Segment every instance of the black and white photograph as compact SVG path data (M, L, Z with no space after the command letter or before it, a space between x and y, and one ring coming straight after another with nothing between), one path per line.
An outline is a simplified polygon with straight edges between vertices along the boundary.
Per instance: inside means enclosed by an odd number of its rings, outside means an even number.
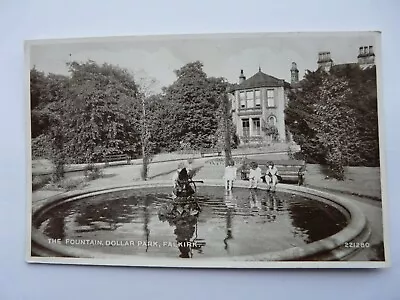
M103 37L25 41L28 181L27 213L26 260L33 263L205 268L383 268L388 266L386 183L380 68L381 56L381 32L237 33Z

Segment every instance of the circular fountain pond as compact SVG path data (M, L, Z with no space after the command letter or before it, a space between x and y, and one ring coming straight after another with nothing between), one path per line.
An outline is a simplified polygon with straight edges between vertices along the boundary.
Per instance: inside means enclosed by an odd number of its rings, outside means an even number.
M349 202L342 198L296 186L292 187L283 185L274 194L263 189L253 190L238 186L230 193L226 193L223 187L208 184L198 189L193 201L178 199L172 202L170 189L165 182L156 184L115 188L81 194L58 197L37 209L33 216L32 252L36 255L44 255L80 257L137 256L172 258L255 260L307 260L322 259L331 260L340 259L350 253L352 249L345 249L344 244L358 239L365 240L368 236L367 224L364 216Z

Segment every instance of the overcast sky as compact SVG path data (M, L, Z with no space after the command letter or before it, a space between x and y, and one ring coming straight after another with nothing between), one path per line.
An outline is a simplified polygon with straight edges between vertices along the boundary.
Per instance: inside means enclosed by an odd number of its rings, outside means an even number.
M301 80L306 69L313 70L317 67L317 57L319 51L330 51L333 61L338 64L357 61L358 50L360 46L374 46L375 52L379 52L379 34L365 33L305 34L242 34L174 36L134 37L72 40L36 42L32 45L30 54L30 67L36 66L41 71L63 74L67 74L66 62L70 60L85 61L90 59L100 63L105 62L118 65L128 69L137 76L155 78L158 83L155 89L171 84L176 78L173 71L192 61L199 60L203 62L205 72L210 76L225 77L231 83L237 83L241 68L248 78L258 71L259 65L263 72L290 82L290 70L292 61L296 62L300 71L299 75Z

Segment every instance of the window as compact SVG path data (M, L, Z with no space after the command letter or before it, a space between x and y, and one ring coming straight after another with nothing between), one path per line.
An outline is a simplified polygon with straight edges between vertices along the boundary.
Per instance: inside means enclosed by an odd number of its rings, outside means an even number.
M270 107L275 107L274 90L267 90L267 106Z
M254 91L247 91L246 94L247 108L254 108Z
M244 92L240 92L240 107L242 108L246 108L246 101L245 94Z
M260 90L255 90L255 107L261 107L261 95Z
M248 109L261 108L261 91L259 90L250 90L252 91L240 92L240 108L243 109Z
M261 130L260 119L258 118L254 118L252 119L253 125L252 131L252 136L259 136L261 134Z
M272 116L268 117L268 124L271 126L275 126L277 122L277 121L275 116Z
M249 136L249 132L250 128L249 119L242 119L242 126L243 132L243 136Z

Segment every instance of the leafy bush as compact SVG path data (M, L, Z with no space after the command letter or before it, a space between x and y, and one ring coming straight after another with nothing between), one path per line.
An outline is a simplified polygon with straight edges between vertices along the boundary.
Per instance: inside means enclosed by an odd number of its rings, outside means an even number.
M272 141L278 141L279 139L279 132L276 126L275 125L267 124L266 125L262 127L262 129L265 133L267 136L271 136L272 137Z
M102 177L103 173L102 169L98 166L95 165L91 163L84 168L84 175L87 180L94 180L98 178Z
M80 177L78 178L63 178L56 182L51 182L47 185L46 189L51 190L62 190L69 191L77 189L82 188L85 186L85 182L86 182L85 178Z
M290 160L291 158L291 160L295 159L295 154L292 149L291 145L290 144L288 145L287 154Z
M250 164L248 160L249 159L243 158L241 162L239 167L236 169L240 172L244 170L248 170L250 168Z
M39 189L43 187L51 181L51 176L47 175L33 175L32 178L32 191L38 190Z
M36 137L37 138L32 138L31 143L32 159L34 159L49 158L50 154L49 152L50 146L49 140L47 136L43 134Z
M232 141L233 139L232 144L232 146L231 144L232 149L237 149L240 142L238 135L237 135L235 131L233 134Z
M293 153L293 159L296 160L303 160L307 162L308 164L308 162L304 154L300 151ZM310 163L312 163L311 161Z

